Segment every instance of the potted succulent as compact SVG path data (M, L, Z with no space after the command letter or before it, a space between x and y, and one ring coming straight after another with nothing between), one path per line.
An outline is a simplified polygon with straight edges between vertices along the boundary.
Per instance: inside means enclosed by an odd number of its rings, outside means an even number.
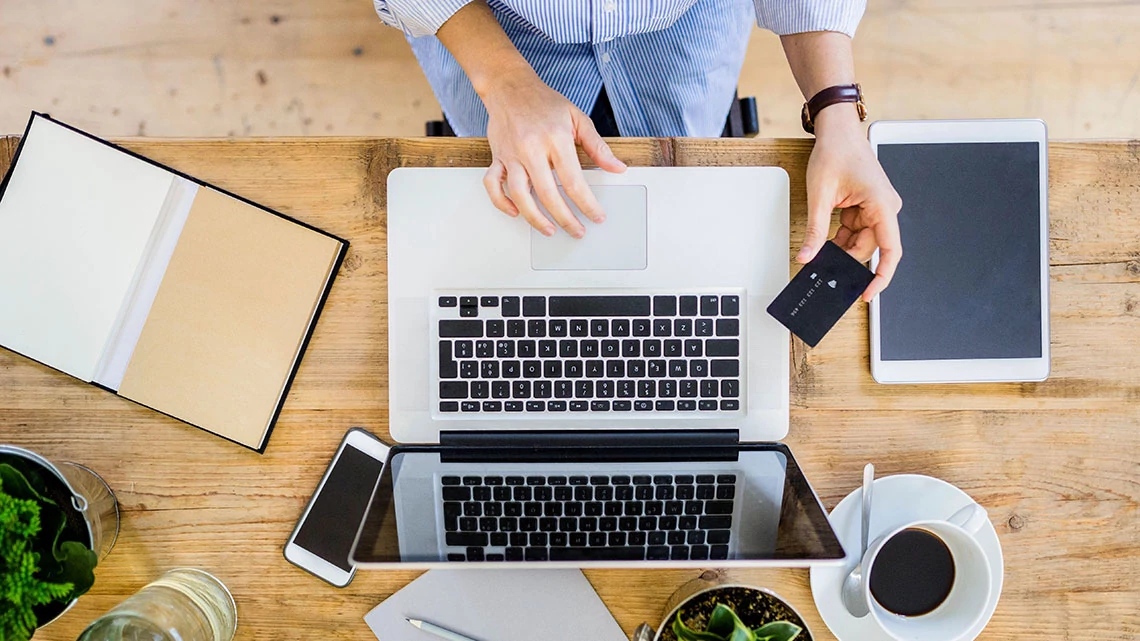
M25 641L39 628L57 618L94 584L93 570L102 554L110 550L118 531L117 502L101 479L85 468L72 464L56 465L34 453L20 448L0 445L0 641Z
M664 618L655 631L647 625L643 625L633 634L636 641L812 641L812 636L800 615L787 603L769 590L743 585L721 583L721 578L711 572L702 577L685 584L670 598Z

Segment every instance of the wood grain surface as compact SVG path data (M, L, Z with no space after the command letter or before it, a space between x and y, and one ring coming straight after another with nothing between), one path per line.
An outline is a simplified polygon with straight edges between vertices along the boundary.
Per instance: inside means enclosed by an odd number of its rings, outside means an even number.
M828 509L859 484L862 464L874 461L880 474L917 473L934 475L961 487L987 508L1000 537L1006 562L1004 590L996 613L981 638L1122 640L1140 637L1140 290L1140 141L1113 143L1055 143L1050 146L1052 376L1043 384L880 386L869 375L866 307L859 303L815 350L793 339L791 431L787 440ZM386 175L393 166L486 165L490 155L483 140L305 138L234 142L203 140L124 140L125 146L350 240L352 244L265 455L250 452L0 349L0 440L89 465L103 475L120 497L123 530L116 548L98 570L96 586L62 620L40 632L36 639L74 639L85 624L167 568L192 565L214 572L232 588L240 609L239 639L371 639L361 616L417 575L413 572L362 572L348 589L336 590L290 565L281 556L281 547L346 428L359 425L386 435ZM615 152L632 165L780 165L792 176L791 250L801 241L804 228L804 176L810 141L731 141L630 139L614 141ZM587 571L589 578L627 633L642 621L656 622L668 595L700 571ZM806 570L731 571L731 578L772 588L800 610L818 639L832 639L814 607ZM0 171L6 168L16 140L0 138Z

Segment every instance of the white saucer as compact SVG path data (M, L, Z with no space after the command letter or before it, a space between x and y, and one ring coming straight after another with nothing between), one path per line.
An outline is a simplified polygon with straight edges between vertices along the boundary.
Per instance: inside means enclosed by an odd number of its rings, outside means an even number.
M813 567L810 573L812 593L819 613L833 634L841 641L892 641L892 637L881 628L870 614L862 618L853 617L843 605L840 592L843 581L858 561L861 534L860 529L861 489L857 488L843 499L831 512L829 519L850 559L847 566ZM876 479L874 483L870 540L910 521L947 518L973 501L964 491L942 480L922 475L896 475ZM995 611L1003 584L1003 558L999 540L992 524L988 521L976 535L990 563L993 591L983 616L966 638L972 640L979 635Z

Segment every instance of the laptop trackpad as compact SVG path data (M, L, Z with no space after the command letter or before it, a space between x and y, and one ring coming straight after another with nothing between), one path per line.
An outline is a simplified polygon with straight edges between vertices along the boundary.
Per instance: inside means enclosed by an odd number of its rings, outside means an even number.
M592 190L606 214L606 219L600 226L586 218L562 192L563 196L587 231L582 239L575 239L559 228L553 237L546 237L531 228L531 261L533 270L642 270L647 268L647 200L645 187L637 185L593 186Z

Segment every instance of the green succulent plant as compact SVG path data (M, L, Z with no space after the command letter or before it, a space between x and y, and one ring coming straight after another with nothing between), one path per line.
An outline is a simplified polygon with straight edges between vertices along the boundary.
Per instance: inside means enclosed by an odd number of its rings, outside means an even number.
M66 603L88 591L94 581L93 571L98 557L83 543L63 539L67 522L67 514L56 502L45 496L42 480L34 477L37 487L19 470L6 463L0 463L0 641L28 641L39 624L35 608L54 603Z
M672 631L679 641L792 641L801 633L802 627L787 621L770 622L754 629L744 624L731 607L718 602L709 618L705 630L694 630L686 626L679 610L672 626Z

